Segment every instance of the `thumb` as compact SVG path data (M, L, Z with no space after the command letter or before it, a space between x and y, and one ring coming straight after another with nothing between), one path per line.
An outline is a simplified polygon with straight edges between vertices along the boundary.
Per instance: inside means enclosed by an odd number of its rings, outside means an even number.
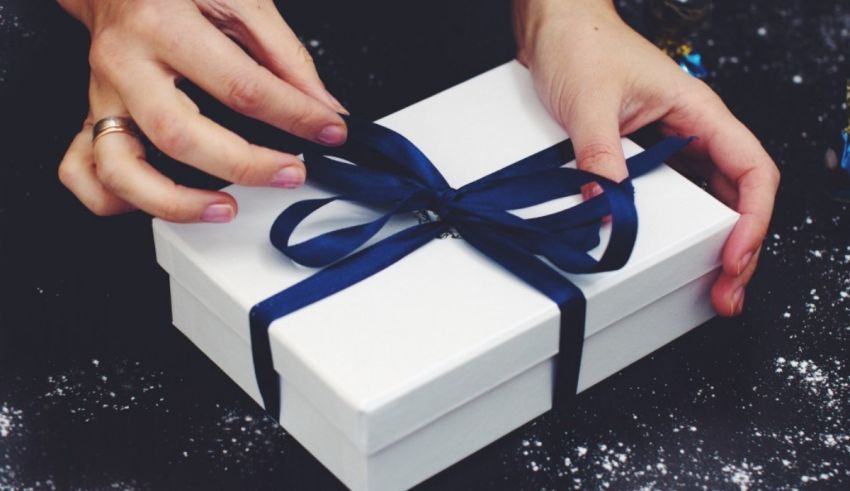
M599 104L595 101L575 105L564 124L573 144L578 168L601 176L619 182L628 177L628 173L621 144L618 111L614 108ZM585 200L595 196L603 191L597 183L590 183L583 187L582 192Z

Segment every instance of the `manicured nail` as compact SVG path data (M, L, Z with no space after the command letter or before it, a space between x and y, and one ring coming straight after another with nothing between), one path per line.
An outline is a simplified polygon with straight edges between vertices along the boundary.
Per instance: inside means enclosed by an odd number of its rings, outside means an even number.
M730 303L730 311L733 315L737 315L741 313L743 309L744 295L745 294L743 285L737 288L733 293Z
M749 264L753 257L753 253L749 252L742 257L738 262L737 267L737 275L740 275L746 268Z
M304 171L298 166L291 165L281 169L272 177L271 185L275 187L291 188L295 188L300 186L304 183L305 177Z
M231 221L234 216L234 210L232 206L228 204L213 204L206 208L201 217L201 221L211 223L226 223Z
M599 184L595 183L591 186L590 193L590 197L593 198L598 196L602 194L603 190Z
M600 185L596 183L590 183L583 186L582 191L583 199L588 200L600 195L603 191Z
M346 132L341 126L335 125L330 125L323 128L317 136L317 140L321 143L327 145L340 145L344 143L346 138Z
M350 115L350 113L339 101L339 100L326 90L325 91L326 95L331 102L337 112L347 115Z

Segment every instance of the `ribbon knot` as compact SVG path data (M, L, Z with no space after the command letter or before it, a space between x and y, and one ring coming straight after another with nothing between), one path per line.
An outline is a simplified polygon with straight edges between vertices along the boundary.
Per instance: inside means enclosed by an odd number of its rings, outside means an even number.
M438 191L429 207L429 209L435 213L441 220L445 221L449 219L451 208L458 195L458 191L453 188L447 188Z
M474 248L553 301L561 309L561 330L555 402L563 401L575 394L584 335L584 294L561 273L591 273L621 268L630 256L637 234L637 216L630 179L618 183L590 173L562 166L573 159L572 146L566 140L455 190L417 147L401 135L379 125L346 117L349 131L347 144L333 148L311 146L303 155L311 180L340 195L296 202L281 213L272 226L270 236L272 244L297 263L325 269L253 306L250 319L255 372L266 409L277 417L280 407L279 379L272 362L268 328L277 319L353 285L385 269L427 243L453 229ZM331 231L292 246L288 242L296 227L313 212L338 199L384 208L384 214L370 222ZM599 183L604 193L575 206L527 220L509 212L580 193L581 186L591 182ZM650 149L627 160L631 177L650 171L691 140L670 137ZM392 216L429 208L441 217L439 221L415 224L366 247ZM611 234L603 255L598 259L587 253L599 244L599 229L603 217L611 215Z

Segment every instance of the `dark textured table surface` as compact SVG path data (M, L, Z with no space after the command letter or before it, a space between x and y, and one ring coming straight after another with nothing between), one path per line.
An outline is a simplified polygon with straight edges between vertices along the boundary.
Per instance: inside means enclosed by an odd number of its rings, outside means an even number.
M848 123L842 106L844 80L850 76L850 4L844 0L718 0L714 23L697 37L711 71L708 81L762 140L784 173L776 213L744 315L734 320L714 320L582 395L571 409L542 416L422 485L424 489L506 488L511 489L808 489L850 489L850 210L827 197L831 179L824 167L825 151L838 148L838 131ZM167 278L154 261L149 219L140 214L104 219L90 216L56 180L57 163L86 111L86 32L49 1L1 0L0 5L0 309L0 488L125 489L249 488L336 489L341 485L170 324ZM288 1L283 13L310 48L329 87L355 114L380 117L510 59L513 49L506 1L341 2ZM229 113L189 88L209 113L257 139L291 149L291 140ZM156 155L160 167L185 182L213 186L221 184ZM641 1L619 2L623 14L640 27Z

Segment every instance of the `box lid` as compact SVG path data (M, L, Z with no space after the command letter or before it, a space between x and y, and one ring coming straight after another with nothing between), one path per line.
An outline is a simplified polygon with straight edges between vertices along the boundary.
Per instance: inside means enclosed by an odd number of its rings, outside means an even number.
M459 239L433 240L393 266L352 287L279 320L270 329L275 369L365 454L372 454L558 352L558 308L547 298L521 282ZM631 260L621 271L570 277L587 296L586 333L587 337L720 265L719 250L738 215L665 165L634 181L640 228ZM535 94L529 72L517 62L510 62L378 121L406 136L427 154L453 187L459 187L562 140L567 136L545 111ZM328 195L309 184L297 190L229 186L226 190L238 200L240 213L231 224L176 224L153 220L158 260L163 268L249 343L248 311L258 302L311 275L314 270L296 265L269 244L268 231L277 214L296 201ZM294 241L332 227L372 219L374 211L354 205L342 204L306 223ZM380 238L415 223L413 216L394 218ZM557 202L517 212L532 215L554 210ZM638 145L623 139L626 156L640 152Z

